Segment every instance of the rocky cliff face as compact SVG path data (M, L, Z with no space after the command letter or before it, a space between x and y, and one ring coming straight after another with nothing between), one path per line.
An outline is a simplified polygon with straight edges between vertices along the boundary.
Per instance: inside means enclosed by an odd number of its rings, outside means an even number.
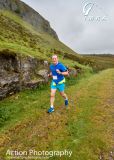
M42 32L46 33L50 35L56 39L58 39L58 37L56 33L50 26L49 22L46 20L38 13L33 9L27 5L23 2L19 0L0 0L0 9L4 9L12 11L19 15L22 19L29 23L39 31L37 32Z
M47 77L48 69L48 64L45 64L43 60L39 60L35 58L31 57L24 57L18 56L14 53L12 53L6 50L5 50L0 53L0 100L6 97L8 96L6 95L11 95L25 88L35 88L42 84L47 83L48 81L48 75Z

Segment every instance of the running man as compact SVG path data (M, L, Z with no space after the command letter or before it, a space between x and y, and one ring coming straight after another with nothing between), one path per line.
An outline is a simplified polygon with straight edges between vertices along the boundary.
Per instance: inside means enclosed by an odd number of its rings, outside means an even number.
M59 91L61 96L63 97L65 102L65 106L68 106L68 98L66 94L64 93L65 85L65 80L64 76L67 76L69 74L67 69L62 63L58 62L58 58L57 55L53 55L52 58L52 63L54 63L50 65L50 72L51 70L50 74L47 75L50 77L51 77L52 75L53 79L51 83L51 90L50 103L50 107L48 111L48 113L50 113L54 111L54 103L56 90L58 90Z

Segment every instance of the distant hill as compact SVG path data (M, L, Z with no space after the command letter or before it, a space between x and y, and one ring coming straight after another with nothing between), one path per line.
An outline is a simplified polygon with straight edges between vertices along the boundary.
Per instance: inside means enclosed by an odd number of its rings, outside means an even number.
M89 57L93 56L96 57L94 56L99 57L114 57L114 55L112 54L80 54L83 56L91 56Z
M114 68L114 55L110 54L84 54L82 55L84 59L85 57L86 62L89 62L94 70L97 71L109 68Z

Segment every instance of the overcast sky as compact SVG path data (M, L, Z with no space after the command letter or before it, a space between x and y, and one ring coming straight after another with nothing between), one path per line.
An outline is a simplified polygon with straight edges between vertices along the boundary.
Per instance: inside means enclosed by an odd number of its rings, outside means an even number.
M79 53L83 54L88 53L88 54L95 53L110 53L114 54L114 0L89 0L85 1L77 0L21 0L33 8L38 12L46 19L50 22L51 27L55 30L60 40L74 50Z

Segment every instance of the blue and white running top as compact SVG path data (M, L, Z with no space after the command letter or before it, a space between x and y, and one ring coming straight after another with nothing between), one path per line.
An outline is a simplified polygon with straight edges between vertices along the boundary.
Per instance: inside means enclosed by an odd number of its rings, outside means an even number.
M50 71L52 72L53 80L53 81L57 84L64 79L64 76L62 75L57 73L56 71L57 69L61 71L62 72L68 71L67 70L67 69L62 63L58 62L59 63L55 65L53 64L50 65Z

